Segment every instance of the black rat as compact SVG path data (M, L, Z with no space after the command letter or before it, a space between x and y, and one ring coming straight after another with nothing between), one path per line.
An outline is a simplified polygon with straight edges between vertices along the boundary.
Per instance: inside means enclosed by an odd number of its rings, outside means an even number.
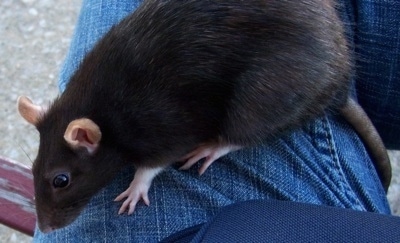
M350 53L344 34L344 29L336 13L334 2L330 0L302 0L292 1L268 0L184 1L150 0L144 2L137 10L111 29L86 56L61 95L47 108L34 105L26 96L18 100L18 110L26 120L37 127L40 134L40 144L38 154L33 164L35 196L39 227L44 233L66 226L74 220L93 195L110 182L120 169L131 164L137 169L130 187L116 198L117 202L127 197L119 211L131 214L140 198L149 205L147 193L153 178L166 167L177 161L184 160L183 170L205 157L200 173L204 172L213 161L231 151L273 140L321 115L326 111L340 111L361 135L370 150L386 189L390 181L390 164L383 144L365 113L348 95L352 71Z

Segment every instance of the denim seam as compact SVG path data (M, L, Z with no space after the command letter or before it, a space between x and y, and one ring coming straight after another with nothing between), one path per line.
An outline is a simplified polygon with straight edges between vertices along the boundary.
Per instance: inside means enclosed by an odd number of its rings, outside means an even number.
M340 174L340 186L344 188L343 189L344 194L348 200L350 200L353 205L353 208L359 210L365 210L364 206L361 203L351 188L351 187L347 180L342 168L337 150L335 144L329 119L328 119L327 115L325 115L322 120L322 124L325 135L325 138L328 146L329 152L331 158L333 163L333 167L336 171L339 176Z

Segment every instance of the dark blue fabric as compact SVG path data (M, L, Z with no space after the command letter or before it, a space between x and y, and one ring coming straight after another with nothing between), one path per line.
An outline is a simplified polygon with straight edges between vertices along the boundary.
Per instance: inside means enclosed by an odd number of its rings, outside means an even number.
M224 208L210 222L177 233L163 240L162 242L267 242L400 242L400 218L398 217L331 207L314 205L294 202L271 200L254 200L238 203Z
M193 241L194 237L201 234L203 234L198 232L202 232L206 229L204 227L205 223L201 223L203 224L196 225L185 229L176 233L175 233L168 237L160 241L160 243L167 243L171 242L176 243L184 243Z

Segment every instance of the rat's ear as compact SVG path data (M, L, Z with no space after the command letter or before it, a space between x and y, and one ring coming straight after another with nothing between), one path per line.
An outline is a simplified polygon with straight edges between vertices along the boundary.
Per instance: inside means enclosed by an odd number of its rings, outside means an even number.
M30 99L25 96L20 96L17 101L17 107L20 114L26 121L33 125L37 125L38 122L41 117L46 113L47 109L47 108L33 104L33 103Z
M66 130L64 136L64 138L69 145L73 148L86 148L89 153L92 154L97 150L102 135L99 127L92 120L85 118L75 120L71 121Z

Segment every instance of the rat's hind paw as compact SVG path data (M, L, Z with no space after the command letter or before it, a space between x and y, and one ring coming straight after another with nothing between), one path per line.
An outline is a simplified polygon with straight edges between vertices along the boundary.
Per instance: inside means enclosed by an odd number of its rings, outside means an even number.
M201 159L205 158L205 160L201 167L200 166L199 174L202 175L213 162L219 158L233 151L239 150L242 146L232 145L222 145L213 143L205 144L200 146L182 158L187 161L179 168L182 170L187 170Z

